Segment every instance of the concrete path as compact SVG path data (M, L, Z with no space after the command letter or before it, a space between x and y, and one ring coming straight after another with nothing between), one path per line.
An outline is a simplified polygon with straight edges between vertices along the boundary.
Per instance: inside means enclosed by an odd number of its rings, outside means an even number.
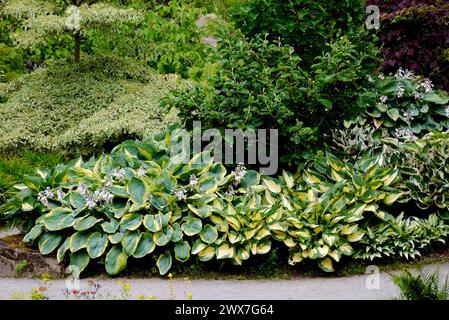
M117 282L121 279L96 279L101 286L95 299L137 299L139 295L144 295L147 300L151 296L157 300L171 299L182 300L190 297L194 300L242 300L246 299L253 300L304 300L313 299L324 300L383 299L388 300L398 296L399 292L388 274L382 273L338 278L305 278L289 280L196 280L188 281L181 279L174 279L170 281L166 279L122 279L122 286ZM27 279L0 278L0 299L22 299L41 284L41 280ZM54 280L49 282L47 294L50 299L67 299L63 292L72 282L64 280ZM449 272L449 264L427 266L432 270L439 268L441 277L444 278ZM79 284L79 290L91 290L87 279L82 279ZM123 295L123 282L129 283L129 296ZM70 299L77 299L71 295Z

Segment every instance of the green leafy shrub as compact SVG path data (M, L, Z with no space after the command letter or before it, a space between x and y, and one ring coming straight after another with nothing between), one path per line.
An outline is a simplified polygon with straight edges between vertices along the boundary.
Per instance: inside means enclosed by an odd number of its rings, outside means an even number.
M3 120L0 124L0 151L5 153L21 150L50 151L59 151L71 154L101 152L102 148L107 148L129 138L144 137L152 131L163 128L176 120L176 111L170 113L159 108L159 102L169 91L179 86L175 76L159 76L151 69L132 60L119 58L112 56L101 56L99 57L89 57L76 66L64 63L37 70L11 83L0 85L0 97L6 102L0 103L0 116Z
M448 278L446 277L445 283L441 285L439 272L421 271L416 276L409 271L407 269L405 272L399 275L392 276L393 281L401 289L400 299L405 300L447 300L449 296L449 291Z
M188 125L195 119L201 120L204 127L217 128L274 128L279 129L280 138L290 142L281 145L280 153L284 162L293 163L302 161L302 153L322 143L320 134L340 125L340 121L345 114L357 114L363 111L353 107L358 95L357 91L359 86L364 86L366 71L366 65L373 58L367 51L359 52L345 36L330 44L330 51L316 60L309 73L300 68L300 57L295 54L292 47L274 44L259 36L251 40L244 40L239 33L224 40L222 45L218 48L221 63L216 76L212 77L209 83L196 85L183 92L175 92L171 98L163 102L169 106L175 106L180 112L180 116Z
M199 17L208 13L205 9L196 7L194 3L181 1L171 1L165 5L158 5L146 12L144 20L136 27L125 24L117 27L114 33L104 38L102 30L94 30L87 33L87 37L92 45L92 51L103 53L109 53L136 58L163 74L176 73L185 78L201 78L202 68L211 68L214 62L214 47L203 42L203 38L210 37L219 37L226 29L225 23L217 17L203 26L197 26L196 22Z
M345 0L336 2L328 1L314 1L292 0L288 1L266 0L250 0L241 4L237 4L232 12L232 16L236 25L247 37L252 38L258 35L269 34L269 41L276 41L280 39L284 43L292 46L301 58L303 67L308 68L314 63L315 57L323 55L327 48L322 44L333 42L339 35L347 34L363 25L365 10L365 0Z
M421 137L431 130L436 130L440 131L449 129L449 96L445 91L439 90L434 90L432 82L428 79L416 76L410 71L399 69L395 76L386 76L381 75L374 78L370 78L372 85L365 93L361 95L358 101L359 106L367 109L365 115L360 115L354 119L345 122L345 126L348 127L355 124L364 125L376 128L387 128L392 136L413 138L416 136Z

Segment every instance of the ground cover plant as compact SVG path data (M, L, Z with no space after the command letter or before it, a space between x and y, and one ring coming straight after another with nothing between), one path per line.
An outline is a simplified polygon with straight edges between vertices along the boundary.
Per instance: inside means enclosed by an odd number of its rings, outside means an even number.
M178 85L175 76L162 76L137 61L110 56L88 57L75 66L68 62L61 64L55 64L43 69L38 70L15 81L0 85L1 95L4 102L0 104L1 123L0 128L1 135L0 150L5 153L22 150L50 151L89 153L113 146L117 142L136 137L143 137L153 131L176 122L176 112L170 113L159 108L159 100Z

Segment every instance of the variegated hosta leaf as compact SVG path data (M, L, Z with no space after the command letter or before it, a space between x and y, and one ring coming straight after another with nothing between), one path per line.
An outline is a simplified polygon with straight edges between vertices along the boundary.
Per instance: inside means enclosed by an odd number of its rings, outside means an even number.
M166 250L165 253L161 254L158 259L156 265L157 263L157 266L161 275L165 275L170 269L172 264L172 257L170 251Z
M105 260L105 264L106 272L110 275L116 275L118 274L126 268L128 256L124 253L122 248L121 245L117 245L113 247L110 250L107 254Z

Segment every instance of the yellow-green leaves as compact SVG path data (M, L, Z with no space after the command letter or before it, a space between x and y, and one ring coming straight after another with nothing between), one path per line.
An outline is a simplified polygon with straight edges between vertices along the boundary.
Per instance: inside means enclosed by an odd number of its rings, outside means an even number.
M94 232L88 237L87 242L87 252L92 259L98 258L102 256L106 250L107 247L109 242L106 234L102 234L99 232Z
M62 236L60 234L47 232L41 235L38 242L39 249L41 253L41 254L45 255L49 254L55 250L58 246L62 240Z
M151 253L155 250L156 246L156 244L154 243L152 234L148 233L142 233L141 236L140 240L133 254L133 257L137 258L141 258Z
M156 264L158 268L161 275L165 275L170 269L172 264L172 258L171 254L169 250L168 250L164 252L166 253L161 254L158 259Z
M175 256L175 257L178 261L183 262L187 261L190 257L190 254L191 248L188 242L186 241L182 241L184 242L176 243L174 248Z
M130 199L133 203L130 208L130 212L136 211L142 208L149 199L149 195L148 186L145 181L139 178L132 177L128 184L126 189Z
M116 275L118 274L126 268L128 256L124 253L122 247L119 245L115 245L117 246L112 247L108 253L107 254L105 260L105 264L106 272L110 275Z
M318 264L321 269L326 272L332 272L334 271L333 266L332 260L329 258L325 258L327 259L320 260Z
M126 214L121 220L120 225L123 229L133 231L139 228L143 220L143 218L141 214L133 213L135 214L131 213L130 214Z

